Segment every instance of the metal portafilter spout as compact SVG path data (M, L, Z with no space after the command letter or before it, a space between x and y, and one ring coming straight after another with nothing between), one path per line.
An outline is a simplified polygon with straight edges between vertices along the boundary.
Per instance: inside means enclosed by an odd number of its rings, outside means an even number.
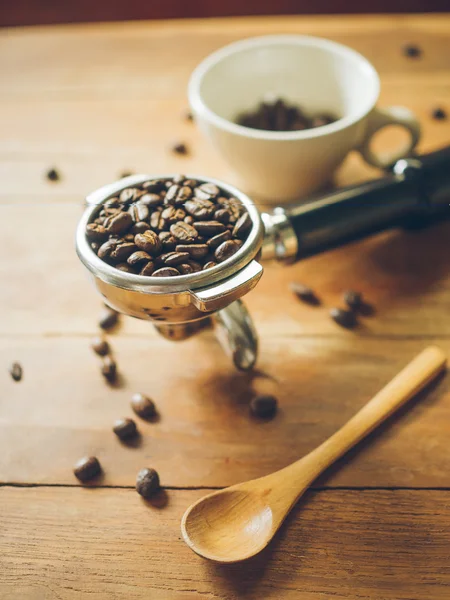
M145 320L150 320L162 335L171 340L185 339L212 323L218 338L238 369L247 370L253 367L257 357L258 344L256 331L241 298L257 284L264 270L259 263L262 248L262 258L292 262L390 228L421 225L441 220L450 214L450 146L439 151L420 157L399 160L393 167L391 173L384 178L337 190L300 205L285 209L277 208L271 213L260 214L248 196L232 186L210 178L188 176L202 183L214 183L226 193L237 198L246 207L252 222L251 232L240 250L221 264L200 272L168 278L147 277L121 271L101 260L90 247L85 233L87 224L93 221L105 202L129 186L138 186L156 176L144 175L129 176L94 192L87 197L88 206L81 219L77 230L76 245L79 258L90 272L97 288L107 304L120 312ZM159 179L167 178L158 174Z

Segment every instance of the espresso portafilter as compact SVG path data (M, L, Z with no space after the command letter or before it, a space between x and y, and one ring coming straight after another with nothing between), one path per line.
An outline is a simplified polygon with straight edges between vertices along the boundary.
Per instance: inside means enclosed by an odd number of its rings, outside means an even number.
M243 204L249 213L252 223L250 234L238 252L220 264L200 272L168 278L142 276L121 271L101 260L91 248L85 234L86 225L95 219L105 201L131 186L137 186L150 179L164 179L172 176L137 175L128 177L99 189L87 197L87 207L77 228L76 243L78 256L90 272L96 287L107 305L122 313L152 322L161 335L172 340L182 340L212 324L219 340L237 368L245 370L252 368L257 358L257 335L250 316L240 298L256 286L263 272L260 259L274 259L284 262L292 262L390 228L427 225L450 216L450 147L425 156L399 160L386 177L354 186L340 189L287 209L277 208L271 213L260 213L249 197L234 187L211 178L187 176L201 183L213 183Z

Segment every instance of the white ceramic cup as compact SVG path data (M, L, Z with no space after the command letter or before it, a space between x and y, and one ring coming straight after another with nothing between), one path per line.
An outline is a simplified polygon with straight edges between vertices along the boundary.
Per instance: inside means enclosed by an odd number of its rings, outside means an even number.
M200 63L191 75L188 90L190 104L197 124L239 176L246 191L267 202L288 202L321 188L328 182L351 149L358 150L369 164L383 168L412 151L420 138L420 125L412 112L404 107L376 108L381 83L374 68L362 55L347 47L325 39L296 35L275 35L246 39L229 45L213 53ZM303 131L277 132L253 129L241 126L233 122L242 111L254 110L267 94L300 106L308 113L333 113L341 117L335 123ZM381 157L371 150L370 143L375 131L392 124L404 126L410 133L409 144L387 157Z

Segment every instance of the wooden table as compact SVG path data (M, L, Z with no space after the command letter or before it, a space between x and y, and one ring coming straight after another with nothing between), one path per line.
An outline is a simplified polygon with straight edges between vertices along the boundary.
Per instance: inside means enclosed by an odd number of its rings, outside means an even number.
M89 348L101 303L74 254L73 236L86 193L130 170L137 172L197 172L234 181L234 177L190 122L182 120L189 72L207 53L237 38L275 32L304 33L332 38L363 52L382 74L381 104L404 104L416 111L423 124L422 152L450 142L450 121L431 120L431 110L440 105L450 112L450 16L267 18L74 26L8 30L1 32L0 162L0 228L1 250L0 327L0 596L1 600L120 599L324 599L425 600L450 599L450 379L447 375L316 482L268 549L249 563L226 567L215 566L194 555L180 539L179 521L186 507L209 490L267 473L306 453L331 434L423 347L435 342L450 353L450 226L444 223L426 231L387 233L287 268L269 266L260 285L247 299L261 338L259 369L255 374L236 373L209 332L177 345L160 338L149 324L124 317L110 338L123 377L121 386L110 390L100 378L98 361ZM143 436L138 447L121 446L110 429L115 418L130 414L129 397L136 390L152 395L162 416L157 424L138 423ZM354 332L342 331L329 319L327 309L340 303L344 288L361 289L378 311ZM80 488L71 471L77 458L91 453L100 457L105 475L95 489ZM281 408L275 420L259 424L248 416L248 399L256 390L276 393ZM154 504L144 502L133 489L136 472L145 465L157 468L165 489ZM349 158L336 178L340 185L378 175L355 155ZM311 284L323 298L323 308L300 305L287 288L292 279ZM420 44L424 55L416 61L403 57L400 46L409 41ZM23 363L24 379L16 384L6 372L13 359ZM182 139L192 148L188 158L171 154L171 142ZM63 174L60 183L47 182L45 172L54 165Z

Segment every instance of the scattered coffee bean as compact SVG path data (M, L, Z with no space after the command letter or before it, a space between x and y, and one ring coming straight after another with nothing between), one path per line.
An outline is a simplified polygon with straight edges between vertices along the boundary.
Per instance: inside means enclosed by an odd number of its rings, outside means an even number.
M344 301L350 309L357 312L363 303L363 298L361 293L353 290L347 290L343 296Z
M129 171L124 171L120 174L120 178L125 178L130 176L133 175L133 172Z
M98 336L93 339L91 343L91 347L95 353L99 355L100 356L105 356L109 354L110 350L108 342L104 339Z
M293 282L289 285L291 290L299 299L308 304L316 306L320 304L320 300L312 289L312 288L297 282Z
M350 310L337 308L333 308L330 312L331 318L339 325L344 328L351 329L355 327L357 323L356 317L354 312Z
M167 277L176 276L180 274L178 270L173 267L163 267L153 272L153 276L156 277Z
M101 470L101 466L97 458L93 456L88 457L84 457L77 462L74 466L74 475L82 482L86 482L94 478L100 474Z
M184 114L185 121L186 120L192 122L194 118L192 112L190 111L186 111Z
M226 260L236 253L240 248L239 244L237 244L235 240L229 240L224 242L216 249L214 254L218 263L222 262Z
M137 428L136 424L132 419L126 418L122 418L115 421L113 428L113 432L122 440L126 440L135 437L137 434Z
M184 155L188 154L188 148L186 144L182 142L181 142L174 144L172 147L172 151L177 154Z
M99 326L103 329L109 329L117 323L118 319L118 313L109 307L105 307L102 312L100 316L99 322Z
M121 190L119 194L108 199L99 207L99 211L86 229L86 237L93 251L103 260L120 271L144 276L169 277L199 272L208 264L223 261L237 251L250 233L253 222L241 202L233 197L226 196L216 184L200 182L188 179L183 175L177 175L169 179L152 180ZM218 254L213 258L212 254L223 246ZM224 246L224 242L231 242Z
M277 409L277 399L272 395L260 395L251 399L250 404L250 411L253 416L260 418L269 419L274 417L276 413Z
M150 468L145 468L140 470L137 476L136 483L136 489L139 494L146 499L150 498L159 490L160 486L160 482L158 473L154 469Z
M289 104L280 98L273 101L262 101L254 110L243 113L237 117L236 121L238 125L255 129L278 131L296 131L320 127L334 122L339 119L335 116L327 113L323 113L307 116L300 107Z
M418 45L414 44L405 44L403 47L403 53L406 57L413 58L417 58L421 56L422 52L421 48Z
M54 168L52 168L47 171L46 176L49 181L55 182L60 180L60 175L58 171Z
M117 366L115 361L107 354L103 359L101 368L101 372L104 377L109 383L113 383L116 379L117 373Z
M432 111L432 118L436 120L443 120L447 119L447 114L445 110L441 108L437 108Z
M9 370L11 376L14 381L18 382L22 379L23 375L23 370L21 365L19 362L15 361L16 362L13 362Z
M135 393L131 399L131 406L135 413L139 416L144 419L153 419L156 415L156 408L154 402L147 396L143 394L139 393Z

